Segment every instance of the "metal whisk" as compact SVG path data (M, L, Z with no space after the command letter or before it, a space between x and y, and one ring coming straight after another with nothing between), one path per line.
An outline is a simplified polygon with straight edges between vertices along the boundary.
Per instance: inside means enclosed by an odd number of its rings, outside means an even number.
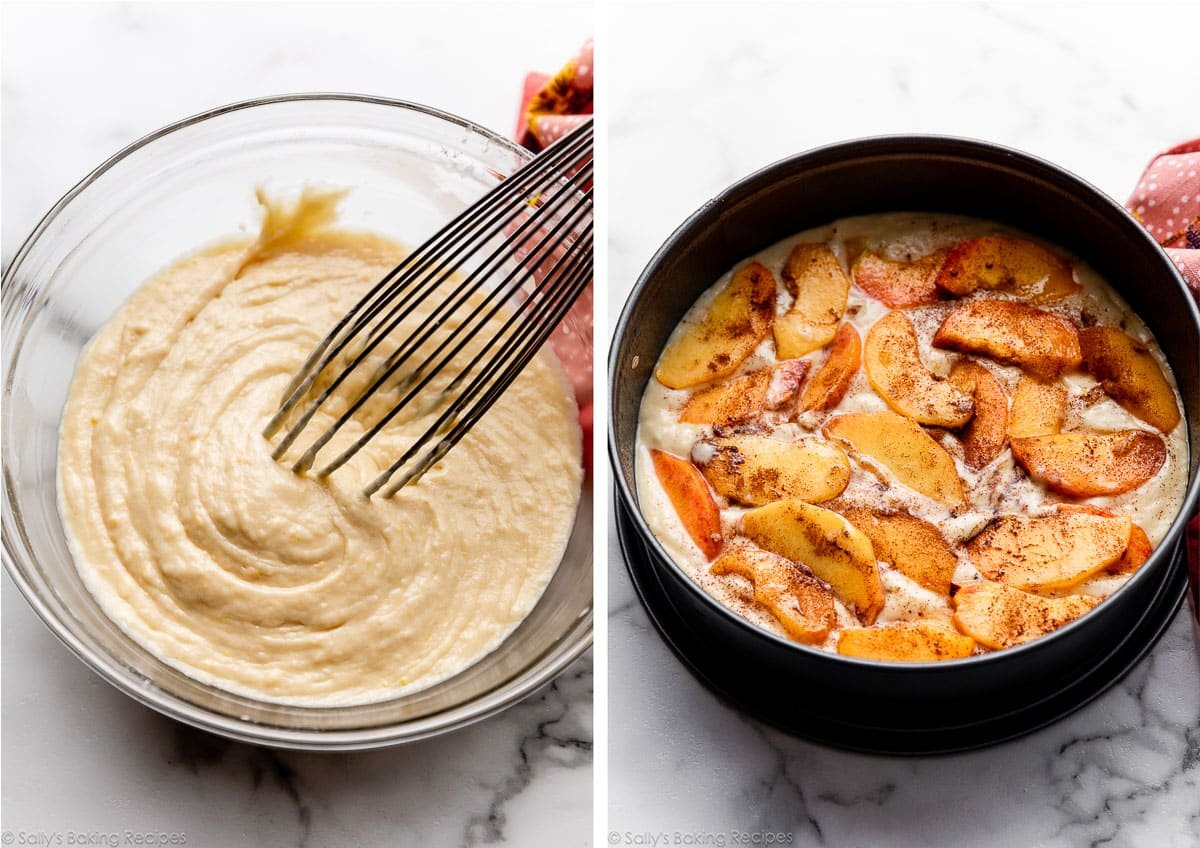
M314 466L318 453L353 416L362 413L370 400L393 390L396 396L353 443L315 473L323 478L344 464L411 403L426 411L446 406L403 455L363 490L368 497L381 489L386 498L425 473L465 436L530 362L592 279L593 239L592 208L592 124L588 120L496 186L409 255L353 307L318 344L285 390L281 405L263 432L268 440L287 427L272 456L278 460L295 443L321 408L336 397L348 404L333 423L316 437L291 468L301 474ZM417 327L399 332L401 324L428 303L428 312ZM455 374L451 364L465 348L471 359ZM448 368L449 383L439 388L432 384ZM418 363L397 382L394 377L408 362ZM395 345L389 354L383 344Z

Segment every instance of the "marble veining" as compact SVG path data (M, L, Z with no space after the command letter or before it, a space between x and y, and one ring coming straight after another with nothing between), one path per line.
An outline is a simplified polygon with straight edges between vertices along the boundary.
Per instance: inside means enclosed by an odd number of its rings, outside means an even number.
M1196 133L1195 115L1183 106L1171 81L1185 79L1190 36L1143 5L905 3L698 7L681 16L677 7L616 6L611 19L611 169L610 315L615 319L642 267L679 222L729 183L781 157L832 141L882 133L930 132L986 138L1056 161L1123 201L1153 154ZM993 848L1193 848L1200 845L1200 659L1187 619L1181 614L1152 653L1115 687L1069 718L1019 740L982 751L933 758L888 758L837 751L793 738L731 710L696 682L659 639L635 596L609 527L610 845L773 844L850 848Z
M513 771L501 781L488 787L493 791L486 810L472 815L467 823L463 841L465 845L484 845L504 842L508 805L548 768L578 768L592 763L593 743L581 729L573 726L575 717L571 712L572 703L579 698L589 698L592 691L592 675L590 667L582 666L576 670L567 672L551 684L539 703L532 728L521 737L517 747L519 761Z
M87 836L94 844L125 843L125 831L183 836L191 848L387 846L590 845L592 822L592 661L590 652L546 689L502 714L446 737L383 751L333 755L278 751L234 743L178 724L134 703L92 674L50 635L5 575L3 582L3 829L17 838ZM472 27L462 27L462 9L438 4L134 4L6 5L3 14L3 260L8 262L30 230L65 190L119 148L163 124L223 103L290 91L355 91L431 103L510 134L525 71L556 69L592 31L588 5L562 5L550 19L528 4L471 8ZM516 30L513 23L537 15L538 26Z

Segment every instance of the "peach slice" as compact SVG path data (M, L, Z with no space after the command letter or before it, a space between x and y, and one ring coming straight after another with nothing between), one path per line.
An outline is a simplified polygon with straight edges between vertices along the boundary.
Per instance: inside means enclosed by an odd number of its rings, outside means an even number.
M997 236L986 236L960 242L951 250L935 278L935 286L953 295L962 296L979 289L1012 291L1033 302L1043 302L1058 299L1078 292L1082 287L1074 281L1071 263L1029 240Z
M963 425L971 418L974 406L971 396L946 379L935 376L926 368L919 355L918 338L912 322L902 311L892 311L876 322L867 334L864 350L865 369L872 388L894 410L923 424L955 428Z
M976 469L982 468L994 460L1003 450L1008 439L1009 404L1006 394L993 374L986 367L976 362L964 361L956 364L949 375L950 381L973 397L975 413L962 432L961 439L964 450L964 458L967 465Z
M1100 603L1100 598L1077 595L1047 598L991 581L981 581L962 586L954 596L956 610L953 621L959 630L975 639L979 644L991 649L1004 649L1028 642L1054 631L1089 611Z
M659 450L650 450L656 474L662 486L688 534L707 559L711 561L720 551L724 542L719 509L703 476L689 461Z
M793 640L808 644L823 642L838 623L833 591L791 561L742 541L733 544L709 567L713 575L737 574L752 582L755 600L767 608Z
M834 338L847 304L849 281L836 257L826 244L799 244L793 249L786 262L782 273L784 285L795 299L788 311L775 319L774 330L777 356L781 359L799 358L825 346Z
M1180 421L1180 412L1174 393L1159 363L1145 346L1115 327L1096 327L1085 328L1078 333L1085 367L1100 383L1106 393L1132 414L1164 433L1170 433Z
M798 401L798 412L825 411L835 408L843 399L860 367L862 346L858 332L851 324L844 323L839 328L833 340L828 357L805 386Z
M767 367L698 390L688 398L681 410L679 421L687 423L725 425L740 423L754 418L762 413L771 377L771 368Z
M1032 477L1057 492L1074 497L1091 497L1124 493L1141 486L1155 475L1165 462L1166 448L1160 436L1143 430L1125 430L1111 433L1070 432L1011 440L1013 455Z
M844 452L837 446L812 437L788 442L761 435L743 434L700 441L693 450L693 458L705 477L717 493L735 502L755 506L786 498L796 498L811 502L829 500L844 490L850 479L850 464Z
M741 532L761 547L793 561L804 564L820 579L829 584L835 595L865 623L872 624L884 605L884 593L871 543L865 535L837 513L793 498L775 502L746 512L740 519Z
M898 482L926 496L953 507L961 504L964 499L963 487L953 460L949 454L913 420L892 412L852 413L831 418L822 429L826 436L845 442L860 455L874 460L888 469Z
M1132 524L1129 542L1121 557L1107 567L1106 573L1112 575L1128 574L1136 571L1149 557L1153 550L1153 546L1144 530L1138 524ZM1058 508L1060 512L1074 512L1111 517L1115 517L1119 514L1110 510L1088 504L1060 504Z
M799 391L810 364L805 360L789 360L771 367L766 367L697 391L684 403L679 420L686 423L707 424L722 426L746 422L768 411L788 406Z
M1074 510L1060 510L1054 513L1039 516L1005 515L994 520L967 545L968 556L984 577L1026 590L1041 591L1068 589L1109 566L1120 559L1130 542L1132 525L1129 516L1103 515Z
M1014 439L1055 434L1061 431L1067 410L1067 388L1062 382L1046 382L1022 373L1013 397L1009 419L1009 438Z
M1153 550L1153 546L1144 530L1135 523L1132 527L1129 543L1121 558L1107 568L1109 574L1128 574L1137 571L1149 557Z
M864 628L847 628L840 634L837 646L838 654L866 659L899 662L930 662L968 657L974 653L975 639L958 632L948 625L930 621L914 621Z
M949 252L945 250L940 250L932 254L912 261L899 261L891 260L869 251L862 252L854 262L851 269L854 283L867 294L893 308L900 308L935 303L941 298L935 280Z
M751 262L734 273L733 278L716 297L701 320L683 330L668 346L660 358L656 371L657 379L669 388L680 389L731 375L770 332L775 317L776 281L771 271L759 263Z
M907 513L889 513L866 507L854 506L839 510L841 514L870 539L877 560L885 562L922 586L940 594L948 596L958 560L953 550L935 526Z
M995 300L980 300L963 304L948 315L933 338L934 347L985 356L1007 364L1016 364L1026 371L1044 379L1055 379L1065 372L1077 368L1082 361L1077 330L1066 318L1018 302Z

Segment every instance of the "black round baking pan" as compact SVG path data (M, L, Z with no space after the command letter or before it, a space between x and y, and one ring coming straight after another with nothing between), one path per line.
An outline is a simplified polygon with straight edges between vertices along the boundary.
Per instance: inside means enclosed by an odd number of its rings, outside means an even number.
M899 728L890 723L867 725L845 721L840 714L823 708L822 700L811 695L782 698L776 686L762 686L762 679L775 679L777 671L758 662L756 656L738 654L693 628L686 612L676 607L664 586L627 510L617 499L613 503L621 552L636 592L656 630L679 660L703 685L728 704L786 732L835 747L871 754L906 755L950 754L995 744L1033 732L1083 707L1125 676L1169 628L1188 588L1184 570L1174 567L1149 605L1105 657L1042 698L1030 692L1028 702L1012 712L981 716L974 722ZM1183 550L1178 550L1175 557L1182 560Z
M1145 230L1116 202L1069 172L1028 154L981 141L933 136L890 136L836 143L778 162L738 182L691 216L661 247L641 275L619 319L610 351L609 449L627 564L647 607L670 646L707 685L750 714L802 736L846 748L908 754L946 752L997 743L1047 724L1106 690L1156 641L1180 604L1186 579L1182 543L1186 521L1200 502L1200 314L1174 266ZM1122 294L1155 334L1174 371L1185 407L1190 454L1189 485L1182 510L1151 557L1126 584L1093 611L1048 636L1009 650L940 663L887 663L845 657L789 641L754 625L715 601L675 564L648 527L638 508L634 472L636 431L642 394L665 342L695 299L732 265L791 234L847 216L897 211L953 212L998 221L1038 235L1081 256Z

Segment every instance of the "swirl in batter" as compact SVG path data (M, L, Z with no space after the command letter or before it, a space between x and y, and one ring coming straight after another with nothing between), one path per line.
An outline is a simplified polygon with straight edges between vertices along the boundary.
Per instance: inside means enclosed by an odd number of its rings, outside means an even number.
M556 569L572 529L581 487L581 437L573 394L559 364L547 351L535 358L497 404L438 466L390 500L363 498L361 488L389 465L430 424L429 411L393 423L327 480L292 474L261 434L290 378L327 329L404 255L401 246L379 237L338 229L332 224L338 195L307 193L292 207L268 205L259 238L225 243L187 258L138 290L90 344L80 362L63 417L59 466L60 500L78 570L108 616L155 655L198 679L233 692L279 702L332 704L375 701L433 685L495 649L532 609ZM324 455L362 434L363 426L353 418ZM322 413L310 433L322 431L332 413Z

